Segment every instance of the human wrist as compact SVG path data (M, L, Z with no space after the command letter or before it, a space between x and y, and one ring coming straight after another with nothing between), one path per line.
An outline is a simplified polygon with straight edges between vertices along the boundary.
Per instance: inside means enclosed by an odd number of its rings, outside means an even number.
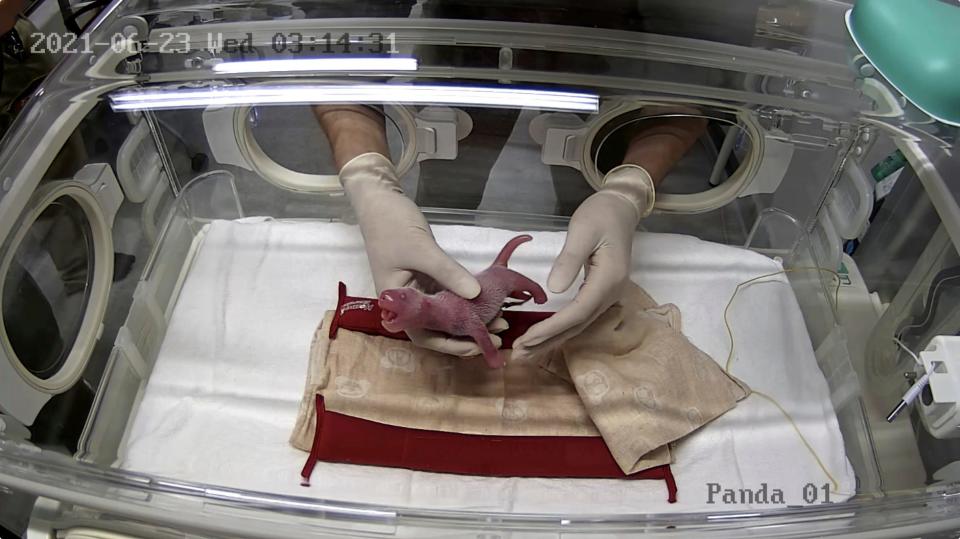
M339 178L364 238L368 241L393 235L393 229L397 219L409 219L414 213L419 211L411 200L404 195L392 163L383 156L373 151L360 155L346 163L340 172Z
M608 194L628 202L633 209L637 223L652 212L655 201L655 189L651 176L643 167L633 164L623 164L611 170L603 177L599 193Z
M371 189L376 189L403 192L393 163L385 156L377 152L365 152L353 157L340 168L339 179L349 197L352 193L357 193Z

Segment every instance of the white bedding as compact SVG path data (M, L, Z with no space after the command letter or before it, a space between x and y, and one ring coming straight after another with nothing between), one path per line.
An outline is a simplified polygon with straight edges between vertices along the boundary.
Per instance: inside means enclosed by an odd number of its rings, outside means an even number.
M374 295L358 228L344 224L247 219L213 222L206 231L183 286L158 359L120 451L120 467L172 478L259 491L350 501L419 507L554 513L637 513L777 507L778 503L725 504L722 489L761 489L765 484L769 499L778 488L785 504L801 505L815 488L819 503L830 480L775 405L753 394L736 408L677 444L673 469L679 487L678 504L667 504L663 481L640 481L483 478L348 465L319 463L309 488L299 485L299 471L307 455L287 445L302 393L311 338L325 311L335 307L338 280L346 282L350 295ZM732 373L754 388L774 398L787 410L837 484L829 499L838 502L854 494L855 482L823 376L817 365L795 296L782 275L778 282L748 286L737 297L729 313L737 349ZM674 302L682 312L684 334L723 366L730 344L721 316L738 282L781 269L777 262L755 253L679 235L640 233L635 237L633 278L660 303ZM486 228L438 226L433 229L440 245L473 271L485 267L514 232ZM518 248L510 266L543 283L562 244L563 232L533 232L535 240ZM572 293L552 298L542 309L554 310L570 299Z

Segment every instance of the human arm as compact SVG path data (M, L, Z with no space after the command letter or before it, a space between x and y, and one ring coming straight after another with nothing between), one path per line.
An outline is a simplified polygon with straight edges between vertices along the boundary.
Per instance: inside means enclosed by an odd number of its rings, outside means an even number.
M386 137L384 118L380 113L369 107L360 105L314 105L313 112L329 141L337 169L341 170L352 159L365 153L377 153L385 157L390 157Z
M513 343L513 358L522 358L554 347L578 334L617 301L629 280L633 238L640 220L652 212L656 188L706 129L706 119L686 116L673 116L647 120L631 134L622 164L606 173L599 190L584 201L573 214L563 248L555 261L547 282L548 289L555 294L568 290L583 268L585 272L584 283L573 300L549 318L533 326Z
M469 299L479 295L480 286L475 277L442 250L437 244L426 220L417 205L404 195L394 165L389 159L383 116L369 107L358 105L314 106L314 112L330 143L342 186L357 216L377 293L387 289L411 286L424 290L430 288L431 280L461 296ZM449 354L463 356L479 355L481 351L475 342L425 330L409 330L408 335L415 344ZM495 345L500 346L499 338L492 336Z

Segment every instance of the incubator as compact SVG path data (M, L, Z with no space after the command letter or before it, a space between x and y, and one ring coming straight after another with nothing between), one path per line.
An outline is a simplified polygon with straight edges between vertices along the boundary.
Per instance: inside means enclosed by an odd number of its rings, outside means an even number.
M29 500L29 537L489 536L538 537L566 534L711 533L717 536L923 536L959 528L960 310L957 306L960 227L957 127L927 115L889 83L858 50L843 21L852 4L835 0L559 4L555 2L152 2L134 0L114 2L84 36L35 36L34 47L56 48L63 58L6 135L0 150L0 269L3 286L0 362L0 500ZM657 302L677 305L689 340L759 393L672 446L678 503L666 503L664 485L641 480L483 477L320 462L307 488L298 481L305 454L288 443L301 402L315 328L336 304L338 280L359 296L375 296L353 210L342 191L327 136L312 113L315 105L368 107L383 119L390 154L406 194L422 208L441 246L472 270L482 269L508 237L524 231L536 238L518 264L535 280L545 281L573 212L622 158L629 133L658 118L704 118L704 132L658 188L653 213L641 221L633 251L633 277ZM572 298L573 290L543 307L557 309Z

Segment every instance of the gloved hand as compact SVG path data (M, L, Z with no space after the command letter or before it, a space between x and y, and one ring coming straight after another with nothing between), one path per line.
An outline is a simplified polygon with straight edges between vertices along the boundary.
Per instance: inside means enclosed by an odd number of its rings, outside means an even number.
M480 293L480 284L472 274L450 257L438 246L424 217L415 203L403 194L394 166L387 158L378 153L364 153L353 158L341 168L339 177L358 219L376 288L377 294L386 289L411 286L430 292L431 279L441 286L465 298L472 299ZM406 332L413 342L419 346L458 356L480 355L481 351L474 341L425 330L411 330ZM493 332L506 329L505 321L498 319L489 324ZM496 347L502 345L498 336L490 335Z
M562 293L570 287L579 274L581 267L585 269L584 282L573 301L542 322L536 324L514 342L512 359L522 359L554 347L581 332L617 301L629 280L630 265L633 239L639 220L651 212L654 204L654 184L649 174L640 166L627 164L616 167L606 174L600 190L586 199L572 215L564 245L548 276L547 287L553 293Z

